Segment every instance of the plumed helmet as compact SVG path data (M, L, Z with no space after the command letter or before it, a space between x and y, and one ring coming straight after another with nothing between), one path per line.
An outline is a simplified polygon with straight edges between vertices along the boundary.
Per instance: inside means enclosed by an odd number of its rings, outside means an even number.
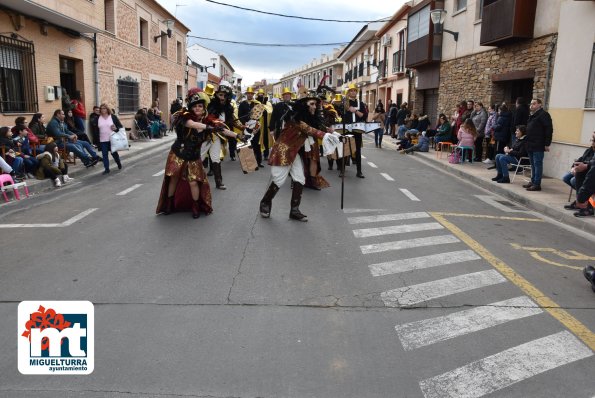
M204 92L208 95L211 96L213 96L215 92L214 90L214 86L212 84L208 83L205 88Z
M205 108L207 107L210 101L209 96L198 87L194 87L188 90L186 99L186 103L188 108L190 108L195 105L202 102Z
M215 93L223 92L226 96L231 97L233 91L232 87L230 83L224 80L222 80L219 85Z

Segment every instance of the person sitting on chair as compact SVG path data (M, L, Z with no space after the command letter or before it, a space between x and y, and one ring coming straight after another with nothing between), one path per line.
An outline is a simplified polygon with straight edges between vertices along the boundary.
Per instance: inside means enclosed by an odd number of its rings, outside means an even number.
M563 176L562 180L577 192L578 192L583 183L589 168L590 161L594 158L595 152L595 131L591 138L591 147L587 148L581 157L576 159L570 171ZM563 207L568 210L573 210L577 209L575 200L571 203Z
M526 142L525 140L526 136L526 126L522 125L516 127L515 135L516 139L511 149L507 146L503 148L504 154L497 154L495 160L497 172L497 176L491 180L500 183L510 183L508 165L511 164L518 164L518 163L522 157L527 157Z

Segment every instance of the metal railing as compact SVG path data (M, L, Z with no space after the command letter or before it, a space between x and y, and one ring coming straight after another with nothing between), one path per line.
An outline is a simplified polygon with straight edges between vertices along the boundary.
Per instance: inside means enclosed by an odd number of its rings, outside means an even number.
M33 113L38 112L38 102L35 66L34 47L33 43L10 37L0 35L0 112L5 113L15 112L16 113Z

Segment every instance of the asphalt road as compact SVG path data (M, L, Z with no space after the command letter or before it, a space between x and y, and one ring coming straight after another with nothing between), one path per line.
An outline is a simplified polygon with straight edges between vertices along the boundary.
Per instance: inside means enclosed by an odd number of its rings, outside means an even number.
M288 219L290 188L285 184L274 200L271 219L260 218L257 205L269 182L269 167L244 176L237 162L222 163L226 191L213 190L213 214L193 220L188 212L156 217L155 210L167 151L128 165L120 172L77 179L74 184L0 207L1 266L0 289L0 396L5 397L263 397L561 397L592 398L595 394L595 295L581 273L582 266L595 263L595 239L543 218L511 202L387 147L377 150L368 138L363 153L365 179L356 179L354 165L347 170L344 210L340 209L340 178L323 163L323 174L332 187L321 191L305 190L301 208L310 221L302 224ZM18 303L25 300L90 300L95 306L95 366L92 374L84 376L21 375L17 369Z

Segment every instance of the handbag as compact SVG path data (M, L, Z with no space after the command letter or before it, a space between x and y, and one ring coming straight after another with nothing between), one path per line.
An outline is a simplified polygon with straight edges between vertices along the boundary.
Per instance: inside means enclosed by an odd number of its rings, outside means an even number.
M128 150L129 146L126 134L125 128L120 128L118 131L113 133L110 137L110 148L111 152L116 152L120 150Z
M448 162L452 164L456 164L460 163L460 152L459 152L455 150L448 155Z

